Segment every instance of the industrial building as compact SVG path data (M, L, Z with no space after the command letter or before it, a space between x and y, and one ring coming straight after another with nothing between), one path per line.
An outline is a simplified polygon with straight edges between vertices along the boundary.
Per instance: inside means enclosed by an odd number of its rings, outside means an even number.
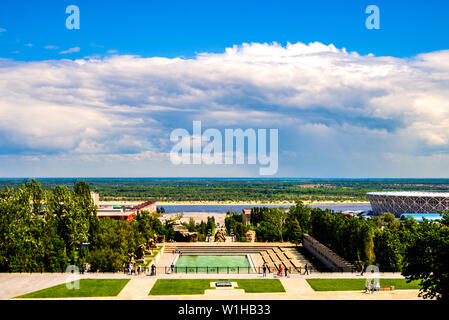
M98 218L105 218L107 217L118 220L124 220L131 221L134 219L134 215L144 210L148 211L150 213L157 213L157 205L156 201L148 201L142 203L135 206L117 205L101 205L98 207L97 214Z

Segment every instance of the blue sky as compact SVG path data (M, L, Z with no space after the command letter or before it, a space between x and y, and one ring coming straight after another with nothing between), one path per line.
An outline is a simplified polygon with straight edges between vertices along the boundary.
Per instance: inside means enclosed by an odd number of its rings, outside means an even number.
M254 176L258 176L258 166L244 165L213 166L201 165L174 166L167 157L172 144L168 137L175 127L192 131L192 121L201 120L204 128L279 128L279 168L277 176L292 177L449 177L449 32L449 2L441 0L421 1L145 1L5 1L0 2L0 176ZM73 4L80 8L81 30L67 30L65 8ZM373 4L380 8L380 30L367 30L365 7Z
M318 0L314 1L236 1L232 0L202 1L61 1L45 0L41 1L3 0L0 6L0 28L8 29L1 37L0 57L22 60L38 60L59 58L58 52L74 47L81 47L80 52L71 54L68 58L78 58L96 54L105 54L110 49L125 54L137 54L142 56L191 57L200 52L222 52L226 47L247 42L277 42L281 44L300 42L308 43L316 41L327 44L332 43L337 47L344 47L362 54L390 55L399 57L412 56L420 53L444 49L449 39L448 2L443 0L417 1L404 0L382 1L347 0L343 1ZM376 31L365 29L365 8L370 4L376 4L381 10L381 29ZM81 13L81 29L76 31L65 29L66 8L71 3L79 6ZM45 50L44 46L58 46L60 50ZM32 43L32 47L25 46Z

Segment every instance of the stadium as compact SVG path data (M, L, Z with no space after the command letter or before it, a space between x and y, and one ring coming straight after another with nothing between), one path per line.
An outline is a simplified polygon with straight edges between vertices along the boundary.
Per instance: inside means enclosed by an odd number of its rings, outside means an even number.
M436 213L449 210L449 192L412 192L392 191L390 192L369 192L367 195L371 205L373 213L378 214L385 212L389 212L395 214L396 217L400 217L402 214L409 213Z

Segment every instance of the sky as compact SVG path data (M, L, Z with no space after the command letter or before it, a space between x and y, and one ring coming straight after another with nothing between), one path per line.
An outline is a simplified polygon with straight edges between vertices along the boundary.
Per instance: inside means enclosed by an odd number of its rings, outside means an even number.
M192 121L200 121L205 129L279 129L279 161L275 177L449 177L449 2L441 0L419 1L260 1L21 1L2 0L0 4L0 177L260 177L259 165L246 164L218 165L173 165L168 154L174 145L169 134L178 127L192 132ZM364 22L370 14L365 12L368 5L376 5L380 11L380 29L367 29ZM66 26L68 5L77 5L80 11L80 29L70 30Z

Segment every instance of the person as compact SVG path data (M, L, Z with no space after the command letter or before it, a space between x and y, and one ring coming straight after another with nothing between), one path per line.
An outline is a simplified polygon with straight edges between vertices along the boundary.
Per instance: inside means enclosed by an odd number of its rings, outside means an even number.
M152 276L156 275L156 271L155 268L156 270L154 263L151 267L151 274Z
M365 285L365 289L364 293L369 293L370 291L369 280L366 280Z
M363 276L365 271L365 266L366 265L362 264L362 269L361 267L362 270L360 275Z
M281 265L279 267L279 275L281 278L283 270L283 269Z
M287 277L288 268L285 268L285 277Z
M139 265L138 270L138 274L142 273L141 272L141 265Z
M308 275L309 274L308 271L308 265L306 262L305 267L305 273L303 273Z
M132 265L130 262L129 267L129 273L127 274L131 275L132 273Z
M376 281L375 287L375 291L380 291L380 285L379 281Z
M371 282L371 294L375 293L374 292L375 287L374 283L374 279L372 279Z
M266 266L264 263L263 268L263 277L266 277Z
M171 272L175 271L174 270L174 265L172 261L170 268L171 266Z

